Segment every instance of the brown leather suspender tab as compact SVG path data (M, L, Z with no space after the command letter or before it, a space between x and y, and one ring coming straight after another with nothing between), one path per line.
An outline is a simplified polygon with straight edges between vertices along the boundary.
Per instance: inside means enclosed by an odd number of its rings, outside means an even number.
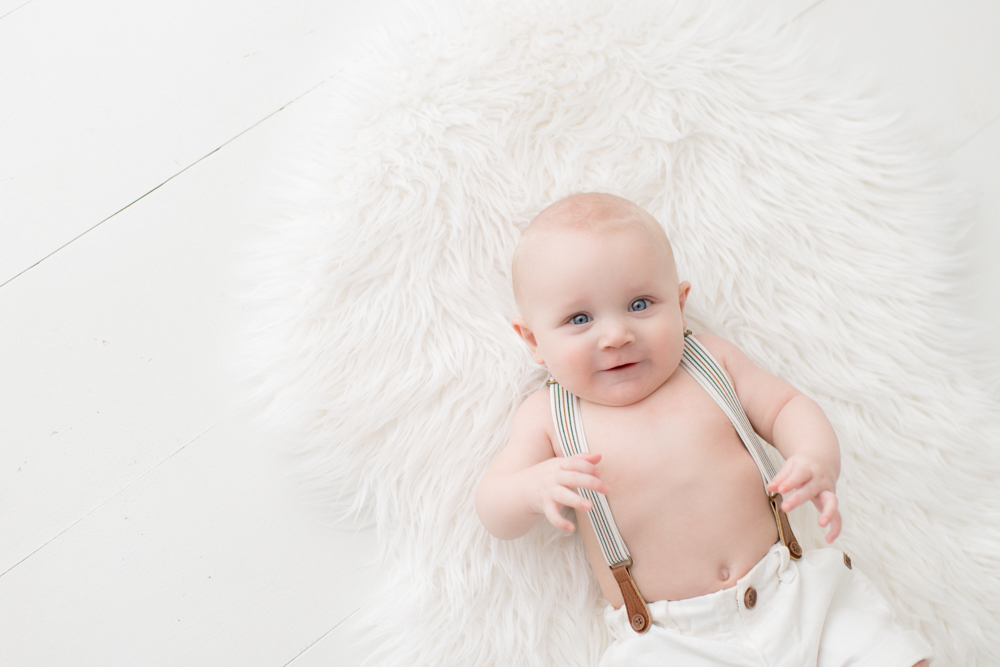
M640 593L628 569L632 562L630 560L611 567L612 572L619 586L625 605L631 627L636 633L644 633L650 628L650 613L647 605Z
M793 533L789 520L786 513L780 509L782 502L782 496L778 492L770 495L769 499L775 518L781 543L788 548L791 559L797 560L801 558L803 552Z

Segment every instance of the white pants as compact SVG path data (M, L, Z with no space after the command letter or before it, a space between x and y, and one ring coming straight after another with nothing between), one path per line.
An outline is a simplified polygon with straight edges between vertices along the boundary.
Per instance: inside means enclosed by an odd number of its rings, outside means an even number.
M652 625L644 635L631 630L625 608L608 607L604 615L615 641L603 656L599 667L679 666L786 667L910 667L922 659L932 659L931 649L922 637L899 626L888 603L863 574L848 567L843 553L833 549L808 550L799 562L790 559L788 549L778 542L734 587L695 598L676 601L657 601L649 604Z

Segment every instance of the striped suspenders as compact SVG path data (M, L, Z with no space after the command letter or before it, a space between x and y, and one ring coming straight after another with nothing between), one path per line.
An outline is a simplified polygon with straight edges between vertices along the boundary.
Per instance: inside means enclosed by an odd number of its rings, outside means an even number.
M761 475L765 489L777 472L739 402L734 388L730 380L718 363L697 339L685 331L685 345L681 365L707 392L721 408L733 424L741 439L753 458ZM802 557L802 550L793 533L786 513L781 510L782 496L778 493L769 493L769 500L775 519L780 540L789 550L791 558L797 560Z
M766 487L776 472L770 459L741 407L729 378L704 346L686 331L681 366L701 385L722 409L731 422L756 463ZM645 632L649 626L649 611L629 572L632 560L612 516L608 502L604 494L586 489L577 489L580 494L591 501L593 508L588 515L606 561L612 571L621 590L632 628L637 632ZM579 408L579 399L550 379L550 402L554 424L564 456L568 457L588 451ZM780 508L782 499L780 494L769 494L770 505L774 514L781 543L788 547L791 557L797 559L803 554L793 534L786 515Z

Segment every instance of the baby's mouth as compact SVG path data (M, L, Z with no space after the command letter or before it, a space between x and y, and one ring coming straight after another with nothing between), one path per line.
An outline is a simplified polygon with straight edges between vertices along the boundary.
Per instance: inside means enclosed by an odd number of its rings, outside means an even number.
M636 362L629 362L631 363L622 364L605 370L611 371L615 371L624 370L632 367L636 365Z

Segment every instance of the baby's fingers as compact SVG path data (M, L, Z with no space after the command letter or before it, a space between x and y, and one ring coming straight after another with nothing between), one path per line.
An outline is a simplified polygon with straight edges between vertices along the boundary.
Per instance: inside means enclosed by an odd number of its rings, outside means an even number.
M543 513L547 520L555 527L566 532L572 532L575 528L574 524L563 516L560 512L561 507L559 503L554 500L550 500L543 503Z
M828 544L833 542L839 535L842 525L842 520L839 511L835 511L830 520L830 529L826 537L826 540Z
M582 488L605 494L610 493L610 487L604 482L594 475L579 472L565 471L559 476L558 483L563 486L571 489Z
M821 491L819 482L815 479L811 479L809 482L794 490L794 492L784 497L782 502L781 509L787 513L793 510L804 503L808 500L816 500Z
M592 508L592 503L581 495L565 487L557 487L552 492L552 499L561 506L566 506L578 510L586 512Z
M841 529L841 516L838 509L838 501L835 495L829 491L823 491L813 500L814 504L820 512L818 522L820 526L830 526L826 539L827 543L831 543L838 536Z
M789 460L785 465L773 479L767 488L769 491L784 494L794 489L797 489L808 483L813 477L812 472L808 467L795 464Z
M791 473L795 463L791 461L786 461L772 479L766 486L767 491L771 492L775 492L779 486L788 476Z
M596 465L601 459L601 454L584 454L571 457L559 459L559 467L563 470L571 470L586 473L590 475L599 476Z

